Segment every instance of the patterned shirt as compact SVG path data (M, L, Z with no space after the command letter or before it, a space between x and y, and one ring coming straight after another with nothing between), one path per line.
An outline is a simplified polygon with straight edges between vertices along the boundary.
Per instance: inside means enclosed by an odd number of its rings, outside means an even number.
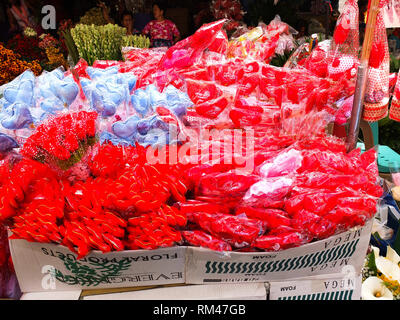
M178 37L180 35L179 31L176 26L173 22L169 20L165 20L161 21L153 20L147 24L143 30L143 34L149 35L152 43L156 40L160 39L173 41L174 37Z

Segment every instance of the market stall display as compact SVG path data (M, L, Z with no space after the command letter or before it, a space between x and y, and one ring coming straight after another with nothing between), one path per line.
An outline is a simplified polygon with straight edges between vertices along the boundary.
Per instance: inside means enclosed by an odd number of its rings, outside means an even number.
M216 240L225 248L275 251L301 245L308 242L325 238L363 224L373 216L382 189L378 186L375 152L345 154L344 142L324 136L325 116L333 112L328 103L317 96L307 105L301 105L305 98L297 92L304 86L297 81L308 79L304 88L320 88L322 80L307 74L274 68L257 61L241 63L229 62L236 82L228 84L238 88L236 95L229 95L218 72L222 62L212 64L204 57L205 39L215 39L222 26L222 21L201 28L195 35L169 49L158 63L159 70L167 75L180 74L187 88L187 96L168 82L161 82L160 91L153 85L137 89L136 77L118 71L122 65L103 68L85 67L88 77L78 81L88 105L84 103L86 111L73 111L84 106L80 104L74 107L78 87L69 76L55 74L52 79L61 78L51 87L69 111L45 115L41 104L41 117L25 141L20 140L22 159L18 160L12 155L4 159L2 188L7 195L3 201L2 221L9 221L13 236L31 241L63 243L82 258L93 248L105 252L130 248L156 248L182 243L181 229L188 244L214 248ZM195 141L173 140L169 136L172 126L190 140L188 109L205 118L207 127L216 125L208 110L222 92L225 101L226 117L219 125L219 129L255 129L255 155L247 154L256 165L247 176L236 170L245 169L235 161L230 165L224 165L223 155L215 154L222 164L216 166L211 162L199 165L184 165L179 158L176 165L148 165L144 156L148 149L187 142L191 145ZM15 118L14 113L3 113L3 126L14 130L25 129L34 122L34 117L28 118L35 111L14 102L23 94L30 94L29 99L41 99L34 95L35 79L22 77L7 89L8 106L24 116ZM259 102L256 94L269 93L260 89L260 81L281 86L286 82L290 87L281 101ZM215 71L215 84L207 77L200 81L191 74L203 70ZM44 199L35 200L44 180L51 186ZM223 136L196 154L207 155L212 144L221 144ZM314 137L303 135L312 126ZM30 189L27 199L20 191ZM82 230L79 237L74 236L74 230ZM155 198L147 191L156 189ZM101 137L102 146L96 142L96 137ZM20 87L30 84L31 91ZM343 85L338 93L346 93ZM22 174L29 167L27 178ZM103 162L113 158L113 163ZM189 127L182 123L185 118ZM46 81L42 79L40 89ZM188 67L194 62L196 67Z
M214 253L279 253L319 243L326 239L359 230L371 225L382 193L374 148L362 154L359 149L348 152L344 141L326 133L327 124L334 122L345 123L348 119L359 61L355 52L358 46L358 11L350 0L338 22L333 41L328 46L319 44L310 55L284 69L269 65L272 58L292 41L290 26L277 19L229 41L223 28L227 20L220 20L203 26L193 35L166 49L133 48L120 53L126 43L147 47L145 38L126 39L124 29L113 25L99 26L79 24L70 31L82 59L70 70L57 69L38 76L28 70L2 88L4 95L0 100L0 194L0 222L10 230L12 241L26 240L31 243L56 245L73 254L76 265L92 254L106 254L187 247L209 250ZM356 251L358 239L328 252L335 259L333 250ZM278 270L294 264L291 257L279 262ZM369 280L365 286L376 285ZM227 1L219 3L227 8Z

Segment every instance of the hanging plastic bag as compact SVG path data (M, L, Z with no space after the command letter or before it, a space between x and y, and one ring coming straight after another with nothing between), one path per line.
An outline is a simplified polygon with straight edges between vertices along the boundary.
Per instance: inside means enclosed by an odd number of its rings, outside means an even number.
M364 107L363 120L370 122L375 122L385 118L388 114L388 106L390 97L389 90L390 58L387 34L384 18L384 14L382 9L384 5L386 5L387 0L381 0L380 5L381 10L378 13L369 62L368 77L368 81L365 98Z
M396 85L394 91L389 114L390 119L397 121L400 121L400 78L398 75Z
M328 76L333 80L337 81L344 77L347 79L354 79L357 73L359 44L359 8L356 0L348 0L346 3L341 15L338 19L330 49L328 55Z

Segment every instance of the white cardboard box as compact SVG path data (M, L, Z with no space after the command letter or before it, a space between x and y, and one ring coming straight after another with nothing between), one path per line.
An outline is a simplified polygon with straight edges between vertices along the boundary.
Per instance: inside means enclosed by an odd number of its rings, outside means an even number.
M265 285L262 283L248 283L244 284L230 284L208 285L195 285L176 287L164 288L160 288L144 290L127 292L85 296L82 300L266 300L267 296L267 291Z
M347 274L341 273L343 274L331 274L327 275L281 282L270 282L269 300L360 300L361 296L361 292L362 278L361 274L355 275Z
M20 300L32 300L36 301L41 300L79 300L82 291L81 290L77 290L75 291L61 291L53 292L55 291L41 292L35 292L25 293L21 296Z
M103 254L95 250L82 260L76 260L77 255L72 253L69 249L63 246L52 244L33 243L23 240L10 240L10 249L16 273L22 292L57 291L63 291L116 288L185 283L185 247L164 248L152 251L142 250L132 251L114 252Z
M282 281L319 275L342 273L343 267L352 266L356 273L360 274L369 242L372 225L372 219L366 225L320 241L303 246L273 253L253 253L217 252L202 248L182 247L167 248L150 251L146 250L115 252L104 254L97 251L91 253L82 260L76 260L76 256L66 247L53 244L30 243L24 240L10 240L10 249L16 272L22 292L89 290L186 283L187 284L216 284L246 282L264 283L271 281Z
M359 227L321 241L312 243L296 248L289 249L279 252L244 253L226 252L218 252L202 248L188 248L186 254L186 283L191 284L250 282L284 281L290 279L300 278L328 274L341 274L344 267L351 266L357 274L361 272L370 239L372 219L363 227Z

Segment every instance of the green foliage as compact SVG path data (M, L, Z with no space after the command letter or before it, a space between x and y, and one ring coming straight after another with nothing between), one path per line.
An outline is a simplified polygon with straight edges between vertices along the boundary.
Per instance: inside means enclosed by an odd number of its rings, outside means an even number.
M123 37L126 36L126 29L117 25L109 24L101 26L78 24L71 31L72 36L79 53L79 56L87 61L89 65L92 65L95 60L122 60L122 55L121 50L123 43Z
M101 8L97 7L94 7L87 11L84 16L81 17L79 23L82 24L91 25L93 24L98 26L107 24L107 22L104 18Z
M369 270L370 271L374 273L374 275L376 275L378 271L375 262L375 256L374 252L371 252L367 257L367 266Z
M293 53L295 50L294 48L293 50L289 52L285 52L284 55L280 55L276 54L274 58L271 60L270 64L277 67L283 67L287 61Z
M394 55L390 55L390 72L392 73L399 72L400 66L400 59L395 57Z
M387 117L379 121L379 144L388 146L392 149L398 153L400 153L400 123L392 120Z
M144 48L149 48L150 46L150 40L148 37L141 35L129 35L123 37L123 47L127 47Z
M62 37L63 37L69 54L72 58L74 64L76 64L78 62L79 58L79 53L72 37L70 29L68 29L63 31L62 32Z

